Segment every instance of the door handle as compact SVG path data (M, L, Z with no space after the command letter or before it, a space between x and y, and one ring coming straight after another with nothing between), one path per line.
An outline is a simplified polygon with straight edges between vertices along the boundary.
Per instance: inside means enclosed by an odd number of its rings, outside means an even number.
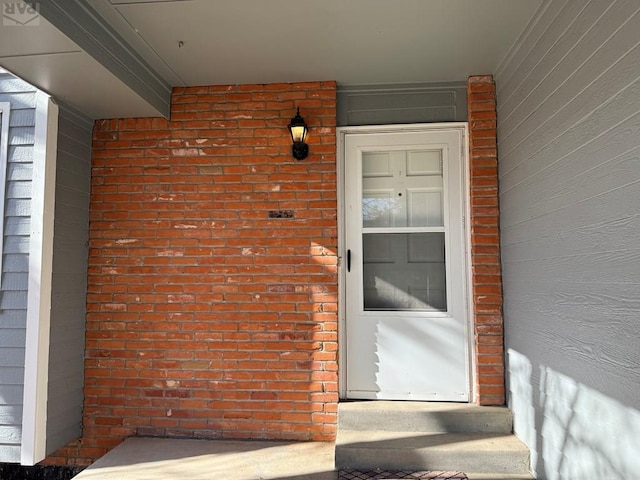
M351 251L349 248L347 251L347 271L350 272L351 266Z

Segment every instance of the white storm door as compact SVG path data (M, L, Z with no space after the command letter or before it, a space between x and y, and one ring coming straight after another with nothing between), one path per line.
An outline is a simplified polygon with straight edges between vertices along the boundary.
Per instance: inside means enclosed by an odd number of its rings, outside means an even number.
M467 329L465 231L463 224L465 204L462 149L463 128L441 129L383 133L347 133L344 138L345 154L345 261L346 386L348 398L402 400L469 401L468 333Z

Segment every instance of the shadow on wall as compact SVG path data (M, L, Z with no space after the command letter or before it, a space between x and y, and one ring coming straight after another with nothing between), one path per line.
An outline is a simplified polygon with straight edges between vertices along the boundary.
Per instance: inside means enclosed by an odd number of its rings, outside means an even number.
M572 480L592 478L612 480L638 478L640 467L640 412L624 405L544 365L534 367L526 356L510 349L508 353L510 386L510 407L514 415L514 432L531 450L532 469L539 479L559 480L564 479Z

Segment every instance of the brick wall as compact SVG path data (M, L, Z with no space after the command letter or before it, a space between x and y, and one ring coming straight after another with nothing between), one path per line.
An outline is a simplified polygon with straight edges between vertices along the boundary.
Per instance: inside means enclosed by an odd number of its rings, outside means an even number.
M335 83L315 83L178 88L173 93L171 122L158 118L97 121L94 130L84 436L47 459L46 463L89 464L131 434L181 437L334 440L337 405L337 203L335 125ZM476 403L504 405L504 378L501 275L499 249L495 90L491 75L468 79L471 185L472 270L477 372ZM286 127L297 105L310 126L310 156L299 163L290 156L291 146ZM293 218L270 218L269 212L293 212Z
M177 437L330 440L335 438L337 402L337 233L335 115L335 83L312 83L175 88L170 121L154 118L97 121L94 130L88 285L84 428L83 440L60 451L49 462L89 463L132 434ZM287 126L298 105L310 128L310 156L302 161L293 160ZM272 218L285 210L293 218Z
M505 404L502 298L502 286L500 258L497 152L496 139L496 106L495 85L491 75L469 77L467 94L470 138L470 181L473 307L475 320L474 329L476 352L476 402L485 405L501 405Z

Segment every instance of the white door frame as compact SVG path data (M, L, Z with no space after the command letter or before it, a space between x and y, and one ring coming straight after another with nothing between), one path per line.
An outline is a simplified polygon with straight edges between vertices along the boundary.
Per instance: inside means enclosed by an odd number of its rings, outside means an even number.
M337 141L337 173L338 233L338 252L339 262L338 281L339 285L338 298L338 339L339 356L338 369L339 395L341 399L346 398L347 387L346 376L346 359L347 353L346 330L346 290L345 247L346 214L345 209L345 190L346 186L345 177L345 135L356 133L369 133L430 132L458 130L462 135L462 144L461 158L463 173L463 208L464 250L466 273L465 277L467 297L465 304L465 308L467 315L469 382L469 401L475 398L476 373L475 342L474 327L471 258L470 197L470 167L469 163L468 122L449 122L441 123L359 126L336 127Z

